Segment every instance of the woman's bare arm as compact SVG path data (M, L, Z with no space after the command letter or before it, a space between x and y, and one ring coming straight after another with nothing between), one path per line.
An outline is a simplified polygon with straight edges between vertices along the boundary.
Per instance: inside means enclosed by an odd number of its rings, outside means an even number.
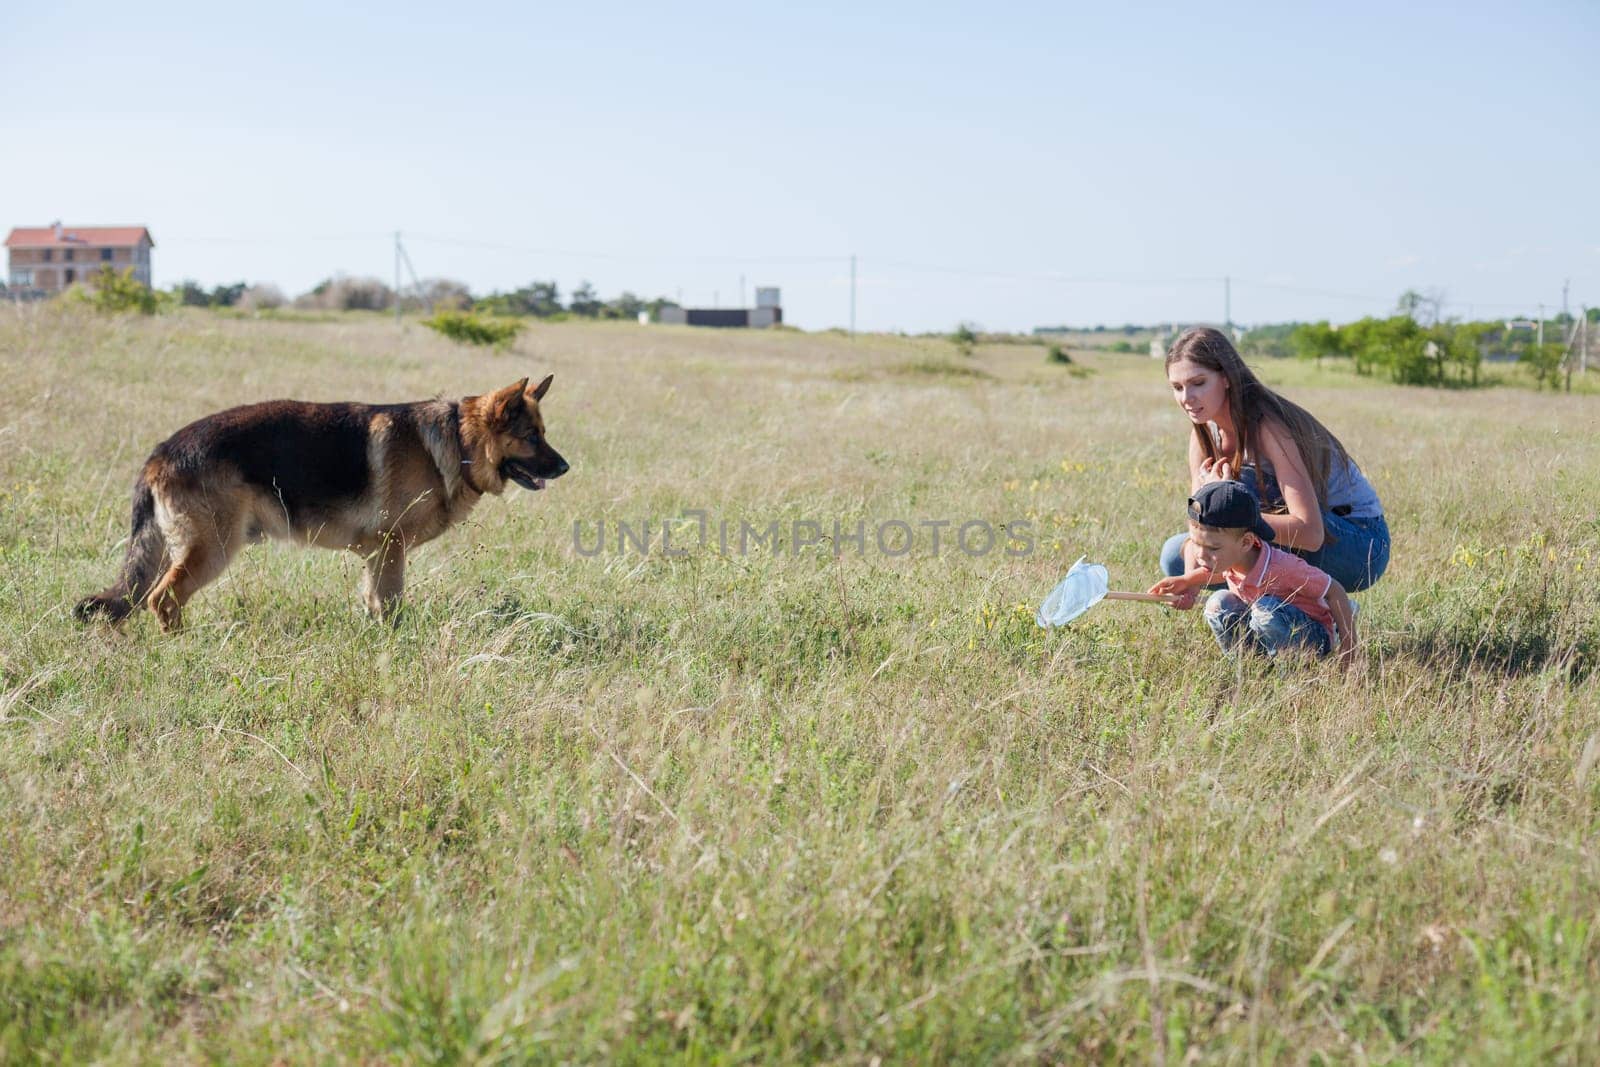
M1205 468L1206 456L1197 436L1192 431L1188 436L1188 459L1191 478L1191 495L1201 486Z
M1263 456L1276 474L1288 514L1262 516L1276 534L1276 542L1284 547L1312 551L1322 547L1326 535L1322 517L1322 507L1312 483L1307 467L1298 449L1283 427L1274 424L1260 426L1258 438Z

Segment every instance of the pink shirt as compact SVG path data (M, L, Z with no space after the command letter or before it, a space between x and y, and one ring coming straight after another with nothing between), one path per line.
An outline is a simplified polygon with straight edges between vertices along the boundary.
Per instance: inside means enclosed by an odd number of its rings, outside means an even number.
M1335 624L1326 598L1332 584L1330 576L1291 552L1263 543L1260 558L1247 575L1231 570L1224 573L1228 588L1251 605L1263 596L1275 596L1300 609L1323 626L1332 640L1335 633Z

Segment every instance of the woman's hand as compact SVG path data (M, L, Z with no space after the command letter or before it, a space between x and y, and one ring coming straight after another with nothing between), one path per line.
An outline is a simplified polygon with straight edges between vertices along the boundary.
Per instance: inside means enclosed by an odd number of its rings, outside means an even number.
M1226 481L1237 480L1230 461L1225 459L1217 460L1207 458L1201 464L1199 485L1204 485L1214 481Z
M1197 587L1190 575L1163 578L1148 589L1150 594L1175 596L1179 598L1167 605L1176 610L1188 610L1194 608L1197 598Z

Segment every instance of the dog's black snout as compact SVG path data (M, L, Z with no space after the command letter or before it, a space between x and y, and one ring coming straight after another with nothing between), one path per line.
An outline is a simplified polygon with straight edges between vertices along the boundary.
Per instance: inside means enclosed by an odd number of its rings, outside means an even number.
M570 470L570 466L563 456L542 439L534 443L534 454L529 463L539 477L549 480L561 477Z
M570 465L561 455L550 448L543 459L541 476L549 479L558 478L570 471Z

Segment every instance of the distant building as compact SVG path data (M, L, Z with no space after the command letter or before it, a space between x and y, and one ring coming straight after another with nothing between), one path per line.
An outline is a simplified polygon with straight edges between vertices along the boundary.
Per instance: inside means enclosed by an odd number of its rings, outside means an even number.
M4 243L9 255L7 284L13 289L55 293L90 277L104 265L117 270L132 268L133 276L148 286L151 282L151 253L154 243L147 228L138 226L120 227L69 227L57 222L45 227L20 227L12 230Z
M757 304L756 308L687 308L672 306L661 308L658 317L660 323L721 328L767 328L783 323L780 290L775 287L758 287L756 291Z

